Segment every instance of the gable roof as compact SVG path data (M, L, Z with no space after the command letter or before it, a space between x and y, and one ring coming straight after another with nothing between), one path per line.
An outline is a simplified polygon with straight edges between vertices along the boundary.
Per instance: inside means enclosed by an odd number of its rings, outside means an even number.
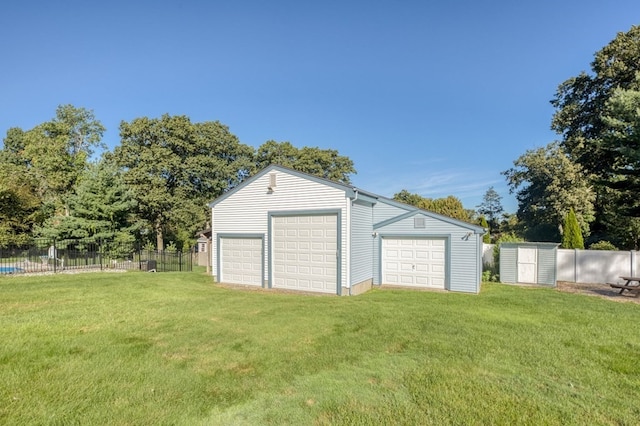
M209 207L213 207L231 195L238 191L243 187L258 179L268 173L274 171L278 171L326 185L345 191L347 197L352 198L355 193L355 187L326 179L295 170L290 168L275 164L271 164L254 175L243 181L238 185L217 198L209 204Z
M345 191L345 197L353 199L361 194L371 199L382 202L407 211L407 212L393 218L374 225L374 229L384 226L417 214L422 214L429 217L466 228L473 231L478 234L483 234L487 231L480 226L413 206L367 191L363 190L352 185L344 184L302 172L283 166L275 164L271 164L214 200L208 206L212 208L228 197L259 178L272 171L278 171L290 174L300 178L309 180Z
M477 234L482 234L487 233L485 229L479 226L463 221L443 215L428 211L416 208L416 209L378 223L373 225L373 229L378 229L383 227L403 220L419 214L461 227L472 231Z

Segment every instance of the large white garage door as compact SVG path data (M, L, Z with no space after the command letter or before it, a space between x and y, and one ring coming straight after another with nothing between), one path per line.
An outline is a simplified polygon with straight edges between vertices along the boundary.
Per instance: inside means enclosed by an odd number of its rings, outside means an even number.
M221 273L219 278L219 282L239 284L262 286L262 238L220 238L221 263L220 267Z
M337 293L337 215L281 216L273 216L273 287L327 293Z
M437 238L415 238L401 238L393 239L384 237L382 255L382 284L435 288L445 288L445 239Z

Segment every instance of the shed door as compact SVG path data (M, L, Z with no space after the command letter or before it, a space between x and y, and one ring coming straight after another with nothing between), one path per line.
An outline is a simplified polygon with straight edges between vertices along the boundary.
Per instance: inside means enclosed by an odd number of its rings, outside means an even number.
M522 283L537 283L537 278L536 274L537 266L537 248L532 248L518 247L517 266L517 282Z
M273 287L327 293L337 293L338 278L337 274L338 238L338 223L336 214L326 215L280 216L273 216Z
M446 248L445 239L439 238L383 238L382 261L382 283L396 285L435 288L445 288L445 254Z
M237 238L220 238L220 260L221 260L219 281L226 283L251 285L262 286L263 282L262 275L262 254L263 244L261 238Z

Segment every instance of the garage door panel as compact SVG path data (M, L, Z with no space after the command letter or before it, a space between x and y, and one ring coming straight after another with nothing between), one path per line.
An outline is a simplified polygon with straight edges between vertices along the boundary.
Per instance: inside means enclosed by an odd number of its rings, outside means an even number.
M220 239L220 281L227 283L262 286L262 256L263 242L261 238L226 238L224 237Z
M424 287L444 288L445 284L446 240L441 238L384 238L382 254L383 258L383 275L382 279L384 284Z
M273 286L277 288L285 288L335 293L337 284L337 215L318 215L274 217L273 225L275 231L286 229L286 232L274 232L273 279Z

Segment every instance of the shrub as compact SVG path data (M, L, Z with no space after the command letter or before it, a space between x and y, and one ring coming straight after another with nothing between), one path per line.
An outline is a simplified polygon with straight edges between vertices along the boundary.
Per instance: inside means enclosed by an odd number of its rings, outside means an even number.
M609 241L598 241L598 242L591 244L589 247L590 250L605 250L616 251L619 249Z
M482 281L485 282L496 282L500 281L498 276L495 272L493 267L490 267L483 271L482 276Z
M480 219L479 223L483 228L487 230L487 233L483 235L483 243L490 244L491 242L491 236L489 230L489 226L487 221L484 216L481 216Z
M584 242L578 221L573 208L571 208L564 221L562 240L561 247L567 249L584 249Z

